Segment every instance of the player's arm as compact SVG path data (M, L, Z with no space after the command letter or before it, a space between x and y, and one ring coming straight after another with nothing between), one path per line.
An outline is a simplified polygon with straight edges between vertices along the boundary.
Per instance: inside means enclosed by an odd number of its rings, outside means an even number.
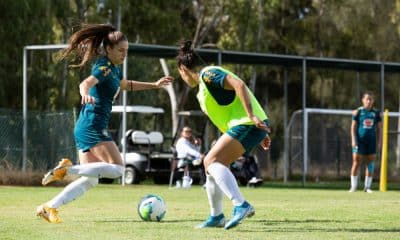
M122 90L133 91L137 91L144 90L161 88L161 87L169 85L173 80L173 77L169 76L165 76L154 82L145 82L130 80L126 80L124 79L120 81L120 86Z
M99 82L97 78L91 75L80 83L79 87L79 91L81 96L81 104L83 105L88 103L93 104L95 103L95 99L94 97L89 95L89 89L95 85Z
M224 87L224 88L230 90L234 90L236 94L239 98L240 99L248 117L254 123L256 127L269 131L269 129L263 121L259 119L256 115L254 115L251 103L250 96L248 93L247 88L245 84L241 79L237 79L233 76L229 74L225 76Z
M357 110L353 111L353 113L351 127L351 138L352 148L357 147L357 145L358 145L356 136L357 132L358 124L356 120L356 118L358 114L358 110Z

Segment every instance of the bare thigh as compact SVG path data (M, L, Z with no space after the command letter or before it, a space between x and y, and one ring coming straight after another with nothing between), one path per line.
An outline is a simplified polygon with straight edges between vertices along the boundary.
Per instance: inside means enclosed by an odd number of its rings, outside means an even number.
M89 152L79 152L79 156L80 162L81 164L95 162L103 162L115 164L122 165L122 159L119 151L117 146L116 146L115 142L111 141L105 141L107 142L102 142L95 145L95 146L91 148Z
M205 157L204 160L204 165L206 172L207 170L209 165L214 162L219 162L226 166L228 166L234 161L240 157L245 151L245 150L241 143L237 140L226 134L223 134L217 141L216 143L211 149Z

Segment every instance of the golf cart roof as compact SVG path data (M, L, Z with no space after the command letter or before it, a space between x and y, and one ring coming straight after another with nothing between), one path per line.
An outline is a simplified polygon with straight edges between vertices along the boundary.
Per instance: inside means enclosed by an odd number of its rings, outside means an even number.
M178 115L181 116L206 116L202 111L198 110L189 110L185 111L182 111L178 112Z
M164 109L150 106L139 105L136 105L132 106L126 106L126 112L129 113L135 112L136 113L160 113L160 114L164 113ZM118 113L123 112L124 112L124 106L122 105L114 105L116 106L112 106L112 112Z

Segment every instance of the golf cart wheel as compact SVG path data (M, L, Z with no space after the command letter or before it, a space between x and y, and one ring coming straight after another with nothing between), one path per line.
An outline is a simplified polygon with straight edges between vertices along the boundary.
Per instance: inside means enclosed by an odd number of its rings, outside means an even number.
M139 177L137 170L133 167L127 166L125 170L125 184L138 184L140 180Z

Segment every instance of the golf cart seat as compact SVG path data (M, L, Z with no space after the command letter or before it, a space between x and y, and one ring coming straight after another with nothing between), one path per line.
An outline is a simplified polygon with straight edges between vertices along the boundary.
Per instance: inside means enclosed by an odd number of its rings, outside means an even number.
M133 144L149 144L150 142L147 134L145 133L147 132L141 131L136 130L131 133L131 140Z
M161 132L154 131L150 131L152 132L149 132L148 136L150 144L162 144L164 142L164 138Z

